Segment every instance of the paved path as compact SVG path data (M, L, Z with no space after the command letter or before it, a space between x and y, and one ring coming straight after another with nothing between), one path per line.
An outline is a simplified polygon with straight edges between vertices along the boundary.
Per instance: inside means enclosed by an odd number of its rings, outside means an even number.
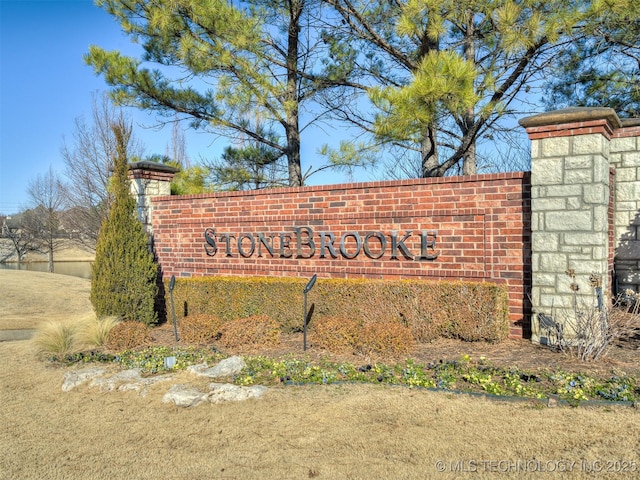
M0 342L5 341L10 341L27 340L33 337L34 333L35 333L35 329L17 329L15 330L4 330L0 331Z

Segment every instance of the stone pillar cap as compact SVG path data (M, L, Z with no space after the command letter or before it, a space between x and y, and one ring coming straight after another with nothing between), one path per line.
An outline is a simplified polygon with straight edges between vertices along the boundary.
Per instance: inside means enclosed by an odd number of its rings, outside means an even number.
M612 108L604 107L573 107L569 108L543 113L519 119L519 124L525 128L539 127L549 125L555 125L578 122L598 120L607 120L613 129L621 128L623 124L616 113Z
M176 173L180 171L180 168L175 167L168 165L145 160L145 161L134 162L129 164L129 170L143 170L156 172L171 173Z

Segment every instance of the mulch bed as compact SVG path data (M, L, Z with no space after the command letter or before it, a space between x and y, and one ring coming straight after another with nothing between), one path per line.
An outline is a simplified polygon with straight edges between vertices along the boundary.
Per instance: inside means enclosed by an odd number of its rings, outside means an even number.
M629 375L640 376L640 329L630 337L612 346L605 356L593 362L583 362L568 353L556 351L548 347L535 344L525 339L509 339L499 343L467 342L451 339L440 339L430 343L418 345L409 356L417 362L425 364L443 361L458 360L463 355L469 355L473 361L483 357L492 365L503 367L516 367L528 371L554 370L561 369L565 371L587 373L600 376L610 376L614 371L618 373L623 372ZM286 355L305 357L318 361L324 359L335 362L348 362L354 364L377 362L391 364L403 359L381 357L369 358L344 352L339 354L326 351L315 347L308 340L306 352L303 348L303 333L297 333L282 336L279 347L245 349L240 351L224 352L230 354L265 355L277 358ZM167 323L152 329L151 342L156 345L175 346L190 346L182 341L176 341L172 324Z

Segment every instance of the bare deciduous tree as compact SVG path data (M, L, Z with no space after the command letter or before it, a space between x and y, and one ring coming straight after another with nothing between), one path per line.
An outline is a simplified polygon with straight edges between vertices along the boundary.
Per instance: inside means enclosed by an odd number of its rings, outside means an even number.
M8 258L15 256L17 259L18 270L22 260L27 253L38 249L38 244L37 240L32 233L23 227L24 213L6 217L0 219L1 227L2 228L0 237L10 240L12 249L7 249L8 253L3 253L3 257L0 261L4 261Z
M90 121L80 118L75 119L75 130L70 144L64 141L61 151L65 164L65 173L68 180L66 201L69 207L68 223L67 228L80 233L80 238L89 246L93 248L97 239L100 227L112 201L108 186L116 150L116 142L110 125L126 120L122 110L113 106L106 95L94 95ZM142 157L142 147L131 134L128 139L127 149L133 157Z
M61 214L64 208L66 194L64 185L51 166L46 174L38 176L30 182L27 191L32 208L24 212L24 219L23 228L39 242L39 251L48 254L48 272L54 272L54 251L60 248L64 240L61 236Z

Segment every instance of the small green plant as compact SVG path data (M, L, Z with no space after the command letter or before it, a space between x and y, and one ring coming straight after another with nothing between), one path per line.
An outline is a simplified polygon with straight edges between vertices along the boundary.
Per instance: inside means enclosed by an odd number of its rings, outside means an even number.
M135 350L126 350L115 355L114 359L124 367L128 369L135 368L140 368L144 374L154 374L163 373L170 370L184 370L187 366L205 362L208 364L214 364L225 358L225 355L219 353L211 349L207 349L191 347L187 348L178 348L158 346ZM165 363L165 358L170 356L176 359L175 365L169 369Z
M412 388L431 388L503 396L509 396L541 399L556 396L573 406L587 400L596 399L614 402L638 402L640 398L640 381L636 378L617 371L612 378L600 379L584 374L564 372L560 370L547 373L532 373L513 368L497 368L482 360L477 362L465 355L454 361L442 361L425 365L409 359L396 364L373 363L356 365L347 362L335 363L325 359L318 362L289 355L279 358L272 358L265 356L245 356L246 367L232 379L237 385L317 384L321 385L344 382L370 383L406 386ZM83 352L57 355L53 358L66 363L107 362L112 361L118 363L124 368L139 368L146 374L155 374L184 369L189 365L205 362L211 366L226 357L212 348L147 347L136 349L128 349L117 353ZM170 368L165 365L165 357L176 357L176 364Z

